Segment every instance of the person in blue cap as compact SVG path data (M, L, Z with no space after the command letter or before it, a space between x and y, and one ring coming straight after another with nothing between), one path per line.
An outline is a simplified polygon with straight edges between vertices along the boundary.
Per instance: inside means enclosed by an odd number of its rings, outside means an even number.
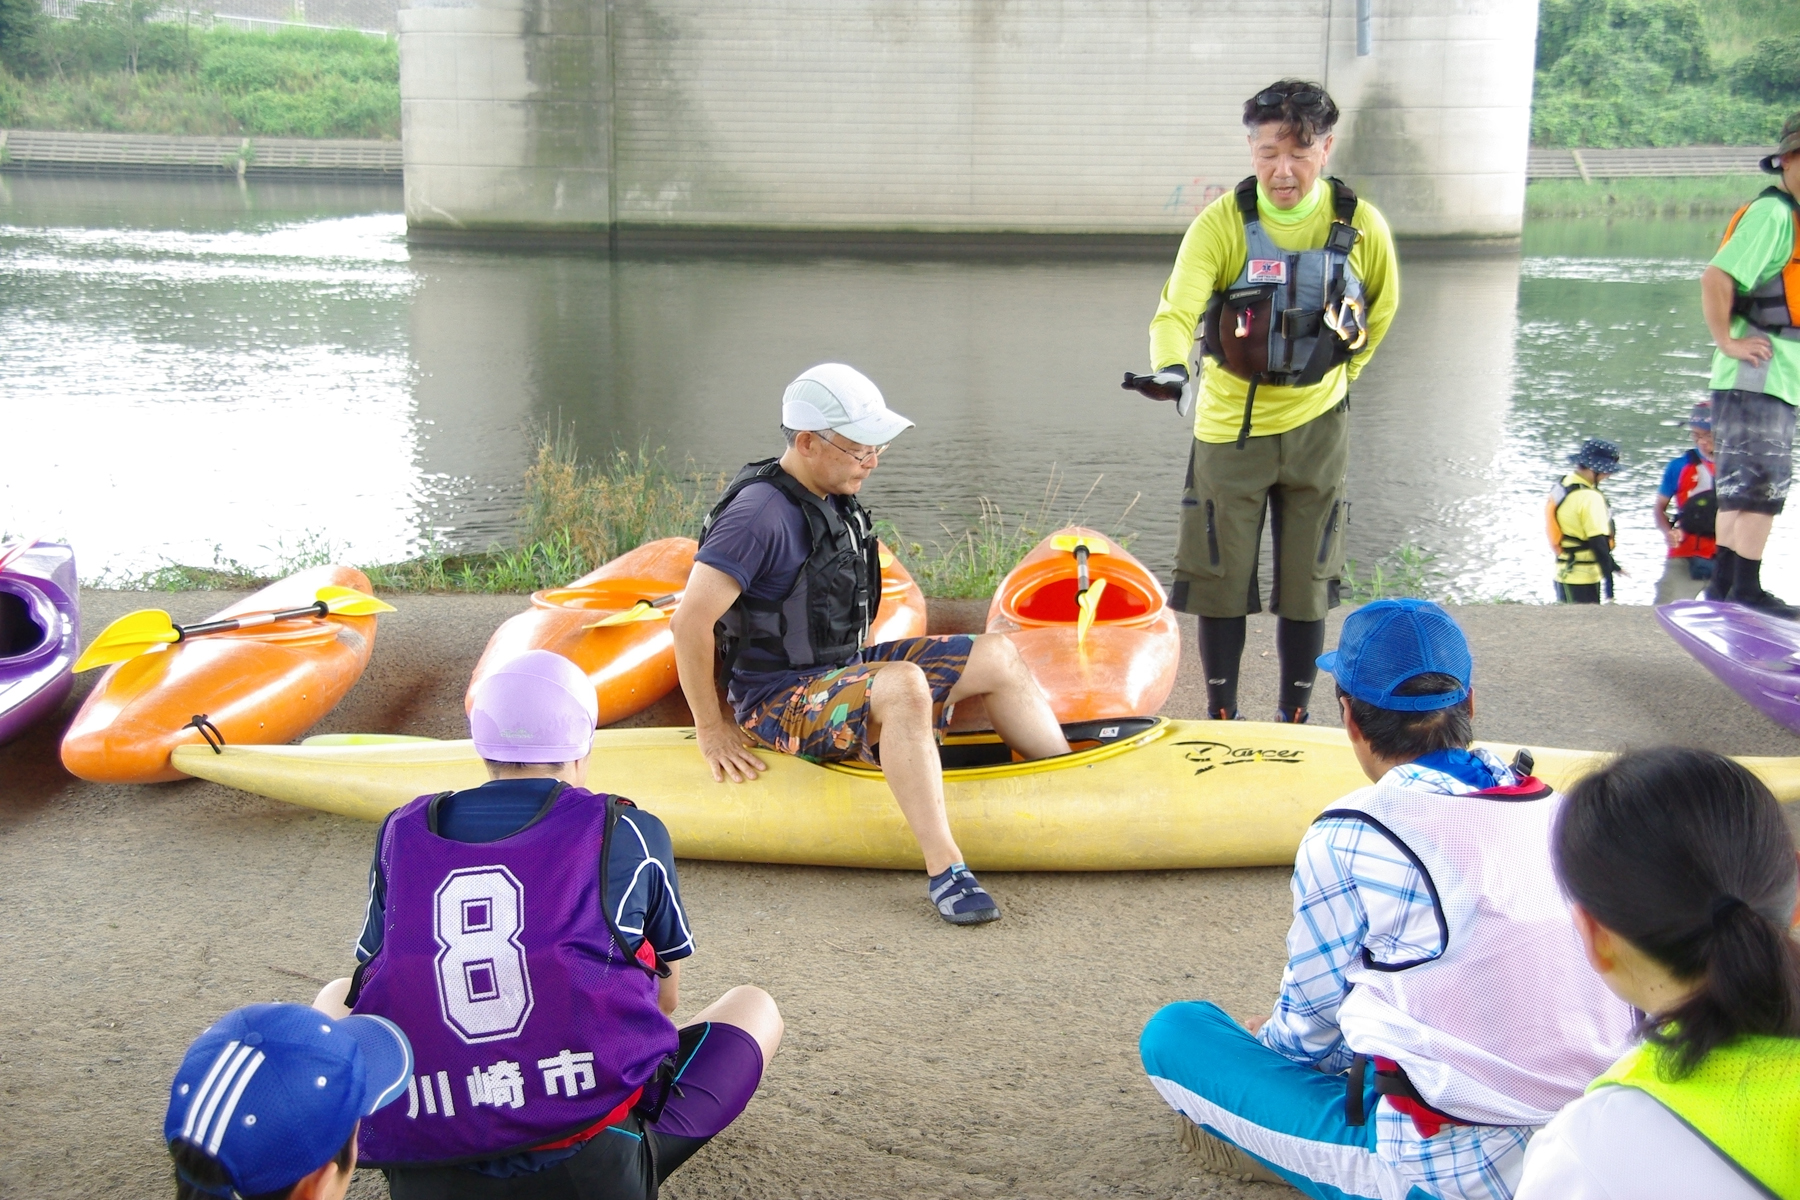
M1548 534L1557 564L1555 585L1556 597L1560 602L1600 604L1602 597L1613 598L1613 576L1628 574L1611 555L1616 541L1616 530L1607 500L1599 488L1602 481L1620 468L1619 448L1612 442L1590 438L1569 460L1574 469L1552 489L1546 504Z
M1209 1001L1176 1002L1155 1013L1140 1038L1142 1062L1161 1096L1185 1118L1184 1139L1209 1169L1289 1184L1320 1200L1360 1197L1508 1200L1521 1175L1526 1141L1631 1044L1634 1013L1588 970L1574 918L1553 873L1548 842L1563 798L1532 775L1525 751L1509 765L1472 742L1472 656L1462 631L1442 608L1424 600L1383 600L1358 609L1345 619L1338 649L1318 661L1336 679L1338 704L1355 758L1371 784L1328 806L1306 833L1296 857L1287 965L1272 1015L1239 1024Z
M177 1200L274 1200L343 1200L357 1159L356 1137L361 1120L406 1094L413 1063L409 1041L391 1021L365 1016L332 1019L312 1007L269 1002L226 1013L188 1048L171 1086L163 1136L174 1161Z

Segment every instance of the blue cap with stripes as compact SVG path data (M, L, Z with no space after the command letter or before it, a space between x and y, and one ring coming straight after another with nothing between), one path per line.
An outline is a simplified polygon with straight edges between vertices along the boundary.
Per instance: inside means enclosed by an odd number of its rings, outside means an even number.
M240 1008L224 1016L190 1045L172 1085L165 1121L165 1141L185 1141L218 1163L231 1183L224 1187L188 1179L199 1190L224 1197L260 1195L285 1189L333 1160L355 1130L358 1121L403 1094L412 1072L411 1046L398 1026L380 1017L356 1016L333 1020L310 1006L272 1003Z

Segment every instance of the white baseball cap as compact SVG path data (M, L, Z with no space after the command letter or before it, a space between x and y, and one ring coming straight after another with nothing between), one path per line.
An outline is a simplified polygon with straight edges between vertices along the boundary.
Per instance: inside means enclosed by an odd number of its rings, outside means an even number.
M873 381L852 367L838 363L825 363L810 368L788 385L782 401L782 424L789 429L804 431L833 431L854 442L870 446L886 444L903 431L914 426L914 422L888 409L881 393Z

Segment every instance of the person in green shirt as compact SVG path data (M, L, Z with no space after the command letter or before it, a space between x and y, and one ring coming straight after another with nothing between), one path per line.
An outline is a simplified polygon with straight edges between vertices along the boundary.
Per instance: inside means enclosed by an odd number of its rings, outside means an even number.
M1703 314L1716 346L1712 371L1718 510L1714 577L1705 594L1709 599L1728 600L1795 618L1800 612L1766 591L1760 580L1762 558L1774 517L1783 510L1793 475L1792 453L1800 391L1800 246L1795 245L1800 218L1800 112L1786 120L1777 151L1762 160L1763 169L1781 180L1738 212L1701 280Z
M1257 558L1265 518L1271 524L1280 683L1278 720L1305 722L1328 610L1338 602L1346 511L1342 493L1348 446L1347 391L1388 330L1399 302L1398 264L1391 233L1381 213L1338 181L1325 178L1339 108L1318 84L1286 79L1259 92L1243 106L1253 176L1203 209L1188 228L1150 327L1152 376L1128 376L1126 385L1155 398L1197 402L1170 605L1199 616L1199 642L1207 683L1209 716L1224 720L1237 716L1237 686L1248 613L1262 611Z

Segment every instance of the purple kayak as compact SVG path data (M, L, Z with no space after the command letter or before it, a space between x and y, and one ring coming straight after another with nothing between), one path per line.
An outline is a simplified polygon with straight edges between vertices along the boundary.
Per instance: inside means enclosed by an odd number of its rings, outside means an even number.
M1794 732L1800 733L1800 624L1733 603L1698 600L1673 602L1656 608L1656 615L1678 644L1691 653L1704 667L1765 715Z
M0 549L7 561L0 568L0 744L11 740L58 707L72 688L72 666L79 651L78 586L72 549L67 545L40 542L15 553L18 544Z

